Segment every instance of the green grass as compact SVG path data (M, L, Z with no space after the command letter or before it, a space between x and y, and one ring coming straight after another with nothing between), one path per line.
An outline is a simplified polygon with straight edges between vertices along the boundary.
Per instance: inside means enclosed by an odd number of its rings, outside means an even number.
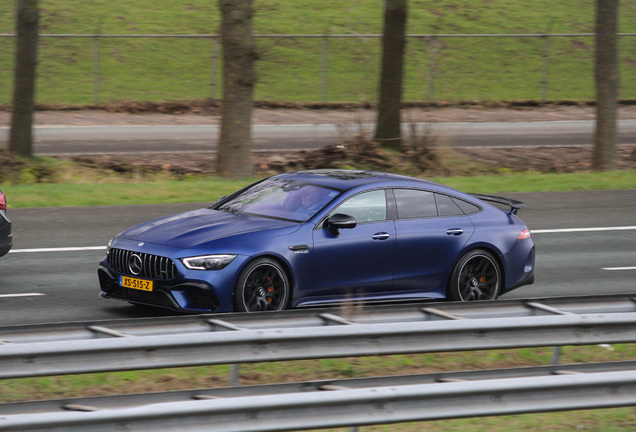
M459 177L439 178L435 180L446 184L460 190L471 193L535 192L589 190L602 190L631 189L636 188L636 171L614 171L600 173L592 172L568 173L564 174L540 173L516 173L471 177Z
M28 184L3 185L2 189L7 195L10 208L72 206L111 205L198 202L214 202L221 196L228 195L256 179L234 180L226 180L214 177L183 180L175 180L148 182L134 182L90 183ZM562 174L518 173L468 177L443 177L430 179L469 193L490 193L589 190L633 189L636 184L636 171L595 172Z
M231 193L248 184L249 180L233 181L213 178L202 180L130 183L84 184L46 184L24 185L10 185L1 187L7 195L10 207L16 208L23 207L44 207L143 204L197 202L214 202L220 197Z
M128 100L154 101L200 99L219 96L219 60L213 60L213 42L209 39L108 39L99 40L99 98L101 102ZM543 38L443 38L438 48L433 97L443 100L520 100L541 98L544 43ZM583 33L594 32L594 2L575 0L522 2L517 0L439 1L410 0L407 27L409 34L463 34ZM216 34L220 25L216 0L164 0L159 5L153 1L96 0L87 4L78 0L41 0L41 33L54 34ZM382 3L362 0L296 0L256 0L255 34L378 34L382 32ZM317 102L322 100L322 39L258 39L258 82L255 96L257 100ZM89 104L93 102L93 39L43 38L40 45L37 93L38 103ZM347 39L330 39L327 45L327 100L331 102L376 101L380 39L355 37ZM550 42L548 99L593 100L593 37L572 38L552 38ZM419 101L428 99L431 58L430 44L427 39L411 38L407 45L404 100ZM636 36L620 39L621 98L636 98ZM14 39L0 37L0 103L10 103L14 53ZM620 1L620 32L636 33L636 0ZM15 27L14 6L0 8L0 33L14 32Z

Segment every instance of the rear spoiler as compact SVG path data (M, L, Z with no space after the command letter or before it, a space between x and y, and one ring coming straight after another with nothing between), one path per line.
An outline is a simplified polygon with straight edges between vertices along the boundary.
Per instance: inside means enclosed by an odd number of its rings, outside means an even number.
M491 202L508 206L510 206L510 210L507 214L517 214L518 210L525 207L527 205L523 202L507 198L489 195L479 194L470 194L473 196L481 200Z

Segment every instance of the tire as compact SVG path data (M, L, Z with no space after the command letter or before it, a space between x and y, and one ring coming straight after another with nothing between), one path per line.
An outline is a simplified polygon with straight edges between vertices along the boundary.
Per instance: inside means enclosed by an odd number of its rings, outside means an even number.
M240 274L235 287L234 296L234 310L240 312L280 311L287 308L291 293L289 280L285 271L279 263L272 259L266 258L261 258L253 261L246 266Z
M503 278L500 267L496 259L488 251L477 249L467 252L457 263L451 275L447 292L447 299L457 301L495 300L499 294Z

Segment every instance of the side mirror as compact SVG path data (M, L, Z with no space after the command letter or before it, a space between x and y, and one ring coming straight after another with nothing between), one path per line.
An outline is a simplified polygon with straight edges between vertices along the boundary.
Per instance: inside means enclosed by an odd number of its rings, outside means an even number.
M326 220L325 225L329 230L332 235L338 235L340 229L351 229L356 227L357 223L354 217L344 214L338 213L331 216Z

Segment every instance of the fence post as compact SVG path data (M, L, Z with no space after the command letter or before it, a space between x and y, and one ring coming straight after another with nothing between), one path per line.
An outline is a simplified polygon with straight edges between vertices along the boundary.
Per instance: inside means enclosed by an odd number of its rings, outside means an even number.
M211 58L211 68L210 91L210 99L214 100L218 99L218 64L219 46L218 37L213 37L212 41Z
M100 90L99 86L100 80L100 44L101 30L104 18L100 17L97 23L95 33L93 36L93 104L98 105L100 101L100 96L99 94Z
M549 37L552 31L555 20L553 17L548 24L544 36L543 59L542 84L542 102L546 102L547 100L549 88L549 66L550 44Z
M100 59L99 55L100 43L100 38L97 33L93 38L93 104L98 106L99 102L99 91L100 69Z
M328 34L324 34L322 40L322 45L321 68L321 102L326 104L328 97L327 98L328 89Z
M542 82L542 96L541 98L542 102L546 102L547 100L549 85L549 80L548 76L549 68L549 35L546 33L544 36L543 59Z
M428 100L432 102L435 98L435 79L437 64L436 59L437 55L438 41L433 35L429 40L430 49L429 70Z

